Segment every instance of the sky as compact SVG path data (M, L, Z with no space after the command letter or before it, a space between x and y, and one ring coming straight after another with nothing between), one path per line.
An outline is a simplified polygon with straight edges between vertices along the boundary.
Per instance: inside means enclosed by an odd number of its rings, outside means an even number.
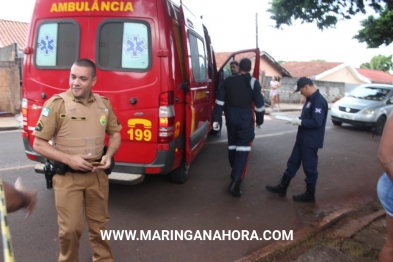
M282 30L273 28L274 21L270 19L270 14L266 10L270 5L268 0L183 0L195 15L202 15L204 23L208 30L212 40L212 44L216 52L229 52L256 47L256 14L258 18L258 47L269 54L277 61L300 61L323 60L330 62L347 62L356 67L365 62L369 62L373 56L380 55L388 56L393 54L393 44L373 49L368 49L365 43L360 43L353 37L361 27L359 22L369 15L373 14L371 9L366 15L358 14L350 20L339 21L335 28L320 31L314 23L301 25L300 21L295 21L292 26L285 26ZM30 22L35 0L0 0L0 19L25 22Z

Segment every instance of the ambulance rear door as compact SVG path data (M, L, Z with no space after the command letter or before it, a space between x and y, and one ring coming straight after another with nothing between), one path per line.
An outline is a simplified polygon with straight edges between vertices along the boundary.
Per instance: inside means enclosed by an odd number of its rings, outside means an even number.
M232 53L222 65L219 70L218 73L218 78L221 82L226 78L231 75L230 66L230 62L236 60L234 61L240 62L240 60L244 58L248 58L250 59L252 63L252 67L250 73L253 77L259 80L260 80L260 52L259 48L255 48L257 49L251 49L243 50Z
M185 111L185 158L186 164L190 164L197 154L202 148L206 141L211 124L210 109L209 111L210 94L209 85L207 56L206 45L203 26L200 19L196 18L185 6L181 4L180 8L182 32L186 73L186 83L182 84L186 92Z

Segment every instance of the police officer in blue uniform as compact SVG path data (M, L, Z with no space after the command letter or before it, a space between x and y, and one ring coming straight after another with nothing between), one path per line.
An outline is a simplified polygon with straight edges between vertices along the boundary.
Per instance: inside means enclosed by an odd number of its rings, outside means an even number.
M228 156L230 165L232 169L231 174L232 181L229 187L229 192L236 197L240 197L242 193L240 189L240 184L246 175L247 169L247 164L251 148L252 142L255 136L255 125L253 107L254 107L257 129L263 124L264 118L264 102L259 81L252 77L249 72L251 69L251 61L247 58L243 58L239 64L240 74L229 77L224 80L219 89L213 114L213 129L218 131L222 124L222 112L224 109L228 136Z
M327 102L309 78L305 77L298 79L296 92L300 91L306 98L300 118L294 118L288 122L298 126L298 130L295 144L293 148L292 153L287 163L287 167L279 184L275 186L265 186L269 192L275 193L282 197L286 196L287 189L291 180L296 174L302 163L303 169L306 176L306 189L305 193L294 195L292 200L299 202L315 202L315 191L318 175L317 167L318 161L318 149L323 147L328 108Z

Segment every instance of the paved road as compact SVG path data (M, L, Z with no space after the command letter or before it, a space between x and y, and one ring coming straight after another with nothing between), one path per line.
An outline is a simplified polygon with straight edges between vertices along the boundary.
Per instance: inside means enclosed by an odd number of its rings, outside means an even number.
M172 184L164 176L147 177L143 183L134 186L110 185L109 209L111 217L108 229L131 230L191 230L243 230L256 231L260 237L265 230L297 230L328 213L346 206L361 205L376 198L375 185L382 171L376 158L380 138L371 141L368 130L348 126L336 127L329 122L326 130L325 147L319 154L319 166L320 176L316 194L317 204L304 204L292 202L291 195L304 190L304 174L301 170L290 186L287 198L278 198L268 193L264 188L267 183L277 183L283 172L295 139L297 128L282 121L267 117L266 122L254 141L252 154L249 163L249 172L242 186L243 196L238 200L227 193L230 169L227 160L227 151L225 127L221 138L209 137L208 142L191 167L189 181L183 185ZM29 186L38 190L39 201L36 210L29 219L25 220L23 211L8 215L10 224L17 261L56 261L58 249L57 227L53 191L46 189L43 176L35 173L32 168L33 163L25 157L20 131L6 131L0 133L3 149L0 153L0 173L5 181L13 182L20 175ZM244 241L209 241L205 240L185 241L144 241L110 240L117 261L234 261L272 242L260 240ZM81 241L80 255L81 261L91 261L91 252L86 230ZM287 116L299 115L298 112L281 113Z

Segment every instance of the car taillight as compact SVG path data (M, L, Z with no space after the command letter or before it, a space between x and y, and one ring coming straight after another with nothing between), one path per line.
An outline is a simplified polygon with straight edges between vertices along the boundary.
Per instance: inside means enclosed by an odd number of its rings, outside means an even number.
M158 134L158 143L167 143L173 140L174 130L174 120L175 114L173 102L174 100L174 92L172 91L168 91L170 92L165 92L160 94L159 101L159 118L158 129L159 127Z

